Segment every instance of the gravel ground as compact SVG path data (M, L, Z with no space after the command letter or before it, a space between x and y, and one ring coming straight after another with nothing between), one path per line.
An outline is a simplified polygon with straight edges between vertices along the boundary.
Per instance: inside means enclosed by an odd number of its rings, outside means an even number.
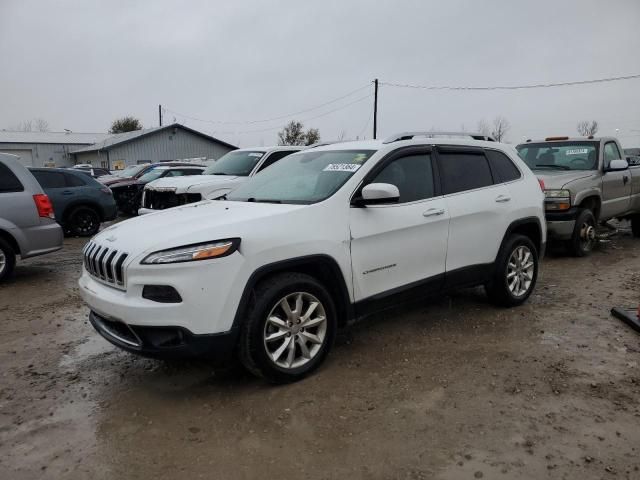
M250 377L237 368L215 371L203 362L170 363L138 358L117 350L93 332L76 288L83 239L67 239L61 252L19 263L14 280L0 287L0 479L212 478L221 479L285 478L420 479L542 479L640 478L639 335L608 313L612 306L634 306L640 302L640 242L623 233L584 260L551 253L545 260L536 292L526 305L509 311L490 306L479 288L369 318L342 332L333 353L317 374L297 384L276 387Z

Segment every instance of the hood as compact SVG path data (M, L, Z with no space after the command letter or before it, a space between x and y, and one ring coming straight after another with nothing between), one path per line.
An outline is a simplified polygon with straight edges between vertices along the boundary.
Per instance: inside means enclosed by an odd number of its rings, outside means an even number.
M560 189L569 183L580 179L592 177L597 174L597 171L574 170L574 171L553 170L547 169L537 169L532 172L536 175L536 177L544 181L545 187L547 189Z
M275 217L283 216L307 206L303 205L279 204L221 201L204 201L132 218L115 224L104 230L94 237L95 242L128 253L131 258L144 253L191 244L241 236L252 229L250 223L260 219L270 222Z
M159 179L149 183L146 188L149 189L175 189L176 193L184 193L196 191L201 191L201 187L207 187L211 186L215 188L219 186L231 185L238 179L247 177L230 176L224 175L194 175L192 176L169 177Z
M99 177L97 180L101 183L108 186L112 186L119 183L132 180L132 177L127 177L109 176L105 176L103 177Z
M122 179L116 183L112 183L108 185L111 189L125 187L132 185L137 183L137 180L136 180L132 178L128 179Z

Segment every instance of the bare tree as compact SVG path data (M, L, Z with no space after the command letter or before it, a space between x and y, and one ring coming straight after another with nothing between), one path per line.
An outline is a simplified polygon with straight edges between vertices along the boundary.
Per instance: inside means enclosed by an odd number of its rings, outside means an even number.
M29 132L33 131L33 125L31 120L25 120L11 127L10 126L10 130L24 132Z
M493 126L491 134L496 141L501 142L505 140L506 135L511 128L510 124L506 118L501 116L496 116L493 121Z
M310 145L316 143L320 140L320 134L318 129L311 128L305 132L304 129L304 125L300 122L292 120L278 133L279 145Z
M342 129L340 132L340 133L337 138L337 141L344 141L346 138L346 130Z
M577 129L578 133L582 136L591 136L597 133L599 127L598 122L594 120L590 122L585 120L577 123Z
M41 118L37 118L33 120L34 126L35 131L40 132L48 132L49 130L49 125L47 121L45 119Z
M491 133L491 128L489 124L485 119L480 119L482 120L478 121L477 128L477 132L485 136L489 136Z

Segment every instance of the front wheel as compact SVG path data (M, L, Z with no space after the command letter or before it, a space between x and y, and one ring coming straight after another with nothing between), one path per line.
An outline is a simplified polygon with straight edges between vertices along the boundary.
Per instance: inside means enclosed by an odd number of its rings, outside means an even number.
M484 286L490 299L497 305L510 307L519 305L526 301L531 294L536 284L539 264L538 253L536 247L528 237L521 235L512 235L507 240L498 256L493 277L490 283Z
M241 361L249 371L274 383L288 383L302 379L313 371L323 362L334 341L337 327L336 311L333 300L325 287L312 277L302 273L283 273L270 278L256 287L241 336L239 352Z
M594 215L590 209L583 209L578 214L571 239L567 242L567 246L570 253L577 257L584 257L591 253L596 243L596 220Z

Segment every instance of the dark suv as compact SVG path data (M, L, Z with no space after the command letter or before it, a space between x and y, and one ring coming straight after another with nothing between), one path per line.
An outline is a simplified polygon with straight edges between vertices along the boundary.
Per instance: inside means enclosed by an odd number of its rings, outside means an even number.
M115 219L117 212L116 204L110 189L95 180L85 173L68 169L46 168L30 168L31 172L36 178L53 204L56 218L66 233L77 236L91 236L98 232L101 222Z

